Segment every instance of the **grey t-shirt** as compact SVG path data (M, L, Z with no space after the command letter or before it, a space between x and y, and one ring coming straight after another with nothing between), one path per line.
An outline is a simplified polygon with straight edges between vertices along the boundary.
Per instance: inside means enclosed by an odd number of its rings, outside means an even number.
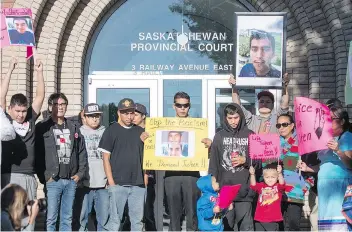
M85 125L84 125L79 129L84 137L88 159L88 176L84 178L83 182L86 187L95 188L101 188L105 187L107 179L104 169L102 157L102 152L98 150L99 143L103 134L105 130L105 126L101 126L95 130Z
M288 109L281 109L280 107L277 113L272 113L270 117L268 118L264 118L259 115L254 115L249 111L245 109L242 105L240 105L242 110L244 113L246 121L246 125L247 125L249 129L257 133L259 132L262 121L265 121L263 126L268 127L266 130L269 133L278 133L278 132L275 126L277 121L277 117L283 114L284 114L288 113Z

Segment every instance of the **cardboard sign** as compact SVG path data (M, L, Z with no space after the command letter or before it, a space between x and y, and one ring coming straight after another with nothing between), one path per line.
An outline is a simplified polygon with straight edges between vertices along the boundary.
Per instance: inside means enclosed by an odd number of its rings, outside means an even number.
M329 108L325 105L314 100L308 98L302 97L296 97L294 101L295 113L296 128L298 137L298 151L300 155L309 153L320 150L327 149L327 143L333 138L332 133L332 122Z
M280 155L280 139L278 134L251 134L249 137L249 152L251 159L274 159L279 157Z
M204 138L208 138L208 123L207 119L197 118L146 118L146 130L149 134L149 138L145 140L144 147L143 169L150 170L169 170L192 171L208 171L208 150L201 141Z
M237 184L239 185L225 186L223 186L220 191L218 202L219 200L218 206L222 209L228 208L235 198L236 198L241 186L241 184Z
M0 43L1 48L7 46L28 46L32 47L35 46L35 40L31 9L27 8L2 8L1 11L1 30Z

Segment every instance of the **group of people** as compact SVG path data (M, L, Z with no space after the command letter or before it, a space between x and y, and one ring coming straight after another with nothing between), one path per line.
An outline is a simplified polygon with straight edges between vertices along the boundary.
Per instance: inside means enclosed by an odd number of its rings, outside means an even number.
M17 63L12 59L9 71L2 82L0 103L8 126L1 130L2 150L1 175L2 199L1 230L33 230L35 222L41 203L36 199L37 185L35 173L44 187L47 200L46 229L52 231L88 230L88 219L94 207L98 231L109 230L117 231L122 229L121 221L128 215L132 231L156 231L153 203L155 199L155 172L142 170L144 142L149 136L145 131L146 107L128 98L122 99L118 104L118 121L105 128L101 123L103 113L97 103L89 103L84 107L77 120L65 116L69 101L63 93L52 93L48 100L48 117L35 124L40 114L45 94L42 63L38 60L35 65L38 80L36 96L30 107L24 94L16 94L11 97L10 104L6 109L6 98L11 74ZM290 79L284 74L284 93L279 111L274 112L275 97L268 90L258 93L259 115L254 115L242 106L237 89L233 88L233 101L224 108L222 124L213 139L205 138L201 140L208 149L210 157L208 175L201 178L199 171L166 171L164 181L166 202L170 219L170 231L180 231L183 214L186 220L186 230L194 231L221 230L271 230L299 230L305 193L318 194L319 201L324 203L318 206L317 199L312 199L311 216L312 229L317 231L318 223L317 213L319 208L319 228L342 228L350 222L343 216L350 215L350 207L343 207L345 192L352 183L352 138L348 114L337 100L327 103L331 111L333 135L335 139L328 142L326 150L300 157L298 153L298 141L293 117L289 113L289 100L287 88ZM249 160L248 138L251 133L279 133L282 148L279 160ZM219 190L223 185L242 185L236 197L226 209L221 209L218 205ZM174 94L175 117L188 117L191 104L190 96L185 91ZM180 144L182 135L177 132L169 132L168 139L169 144ZM230 76L230 85L236 85L236 80ZM170 156L183 153L169 150Z

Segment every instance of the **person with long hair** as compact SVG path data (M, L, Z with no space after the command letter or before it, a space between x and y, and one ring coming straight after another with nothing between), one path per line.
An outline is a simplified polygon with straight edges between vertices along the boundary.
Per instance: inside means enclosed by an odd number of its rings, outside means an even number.
M20 230L25 231L34 231L34 223L39 211L39 207L37 199L34 201L32 205L29 205L29 199L26 191L20 186L16 184L8 184L3 190L1 194L1 231L16 231ZM29 218L28 224L24 226L21 223L26 214L28 214Z
M348 186L352 184L352 133L348 131L350 127L349 118L347 111L340 107L330 107L332 122L332 133L334 138L327 143L327 149L319 151L318 158L321 162L319 166L313 166L309 167L306 163L302 162L298 165L302 172L318 172L318 201L319 207L318 224L319 230L329 230L346 231L347 227L346 220L341 211L345 193Z

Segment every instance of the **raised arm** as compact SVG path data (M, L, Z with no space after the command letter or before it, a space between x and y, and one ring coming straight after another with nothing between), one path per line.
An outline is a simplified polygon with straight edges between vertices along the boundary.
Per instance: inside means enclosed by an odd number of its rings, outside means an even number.
M37 60L35 66L34 64L37 75L37 82L36 95L32 105L33 110L38 114L39 114L45 97L45 87L43 73L43 65L41 61L39 60Z
M256 181L255 170L253 166L250 166L249 170L250 176L250 184L251 186L255 186L256 185Z
M236 84L236 80L232 74L231 74L229 79L228 81L229 83L232 87L232 99L233 103L239 104L245 116L246 122L247 124L251 122L250 121L252 117L252 113L249 111L244 107L241 104L239 93L237 88L235 88Z
M9 68L7 73L3 79L2 80L1 86L0 101L1 106L5 111L6 107L6 94L7 96L10 80L10 78L13 71L17 65L17 60L16 58L12 58L9 63Z
M283 94L280 107L282 115L283 113L287 113L289 108L289 100L288 85L290 81L290 77L289 77L288 73L285 73L283 77Z

